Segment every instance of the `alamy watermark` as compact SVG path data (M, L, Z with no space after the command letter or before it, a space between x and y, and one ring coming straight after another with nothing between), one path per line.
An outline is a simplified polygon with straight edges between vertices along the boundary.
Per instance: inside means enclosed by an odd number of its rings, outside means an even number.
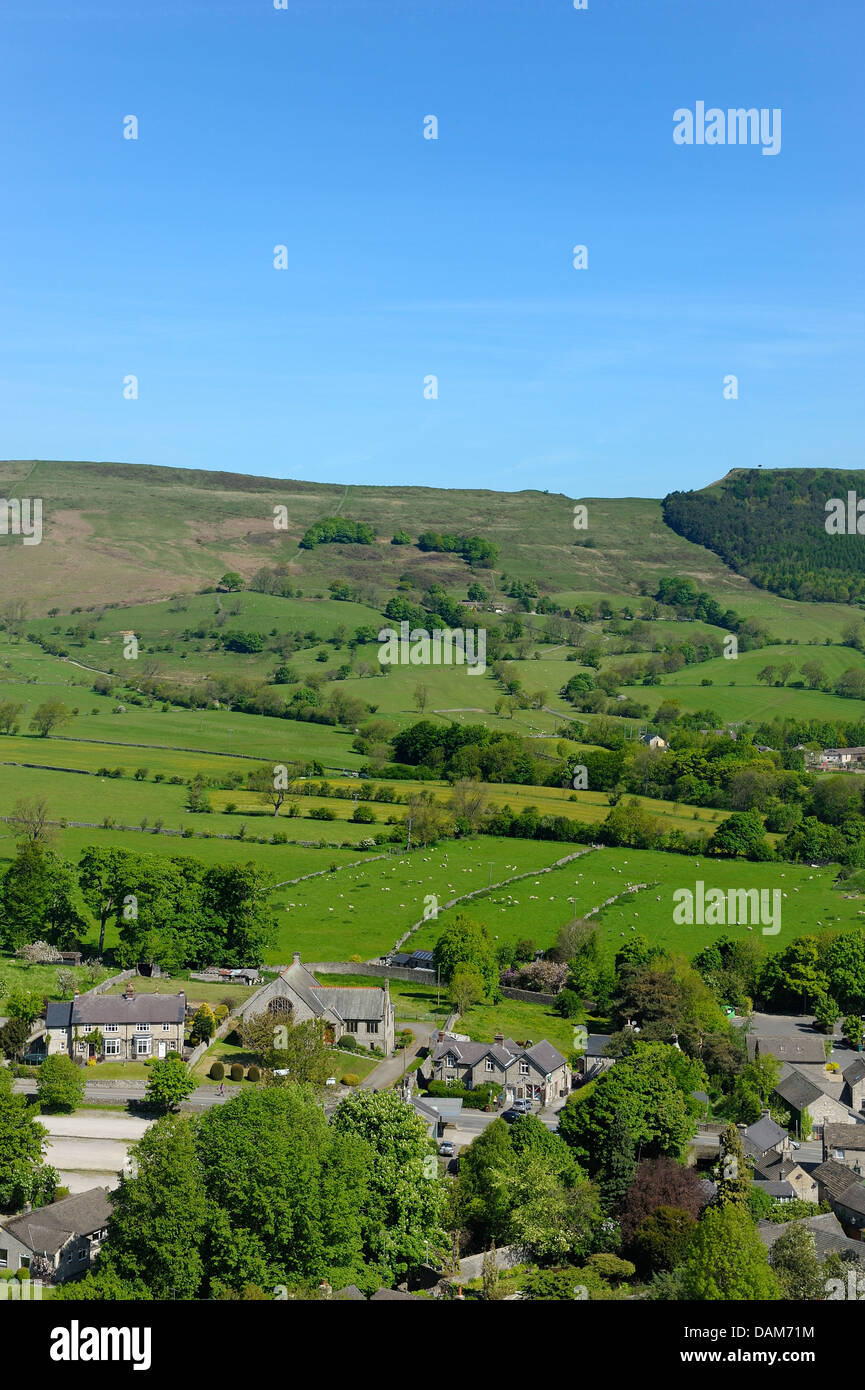
M678 108L673 115L674 124L673 139L677 145L762 145L762 155L777 155L781 149L781 108L732 108L725 110L715 107L706 108L705 102L697 100L694 112L687 108Z
M436 629L430 631L418 628L412 629L408 620L400 622L399 632L394 627L382 628L378 634L379 647L378 658L381 665L410 665L414 666L465 665L469 675L483 674L486 669L486 629Z
M21 535L24 545L39 545L42 539L42 498L7 499L0 497L0 535Z
M697 880L694 889L682 888L674 890L673 897L676 906L673 912L673 922L678 925L702 925L713 926L736 925L760 926L764 935L777 935L781 928L781 889L736 889L706 888L703 880Z

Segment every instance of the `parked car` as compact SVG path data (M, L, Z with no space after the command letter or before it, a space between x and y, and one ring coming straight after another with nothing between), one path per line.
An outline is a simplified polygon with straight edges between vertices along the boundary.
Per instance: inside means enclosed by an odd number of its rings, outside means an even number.
M515 1099L511 1107L519 1114L531 1113L532 1103L531 1099Z
M439 1153L441 1157L453 1158L455 1154L455 1145L453 1141L447 1140L443 1140L439 1146Z
M508 1123L513 1123L523 1112L510 1108L502 1113L501 1118Z

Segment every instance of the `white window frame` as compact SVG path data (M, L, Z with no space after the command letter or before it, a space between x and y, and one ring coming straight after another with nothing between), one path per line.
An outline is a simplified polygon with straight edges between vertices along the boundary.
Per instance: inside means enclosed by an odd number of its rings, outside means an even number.
M530 1073L530 1067L528 1063L524 1061L520 1061L520 1076L528 1076Z
M150 1034L151 1030L151 1024L148 1022L139 1022L135 1024L135 1029L136 1033Z
M107 1033L115 1034L119 1032L119 1023L109 1023L104 1026L104 1032Z
M121 1044L120 1039L105 1040L103 1045L104 1055L107 1057L111 1056L116 1057L121 1055Z
M137 1037L135 1041L135 1052L136 1058L152 1056L152 1039L149 1037Z
M172 1024L168 1023L162 1023L162 1029L163 1033L167 1033L171 1031Z
M494 1072L495 1068L495 1064L490 1058L486 1059L486 1064L485 1068L487 1072Z

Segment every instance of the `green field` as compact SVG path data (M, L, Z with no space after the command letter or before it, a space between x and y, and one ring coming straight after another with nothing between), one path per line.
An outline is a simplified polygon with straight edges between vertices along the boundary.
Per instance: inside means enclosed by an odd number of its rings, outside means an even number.
M757 935L769 952L784 948L794 936L816 932L822 927L844 928L865 922L865 895L848 900L842 893L832 891L838 870L787 864L764 864L666 854L658 852L603 848L562 869L496 893L470 906L470 915L485 923L496 941L513 941L526 936L534 940L538 949L551 946L561 925L574 916L580 917L632 883L651 884L624 902L605 909L599 917L603 944L611 954L633 930L674 951L692 957L716 936ZM673 920L673 890L694 887L699 878L707 888L776 888L787 896L781 898L781 932L764 936L757 925L750 934L746 925L723 927L677 925ZM449 915L441 911L437 923L426 923L411 938L411 949L431 949Z

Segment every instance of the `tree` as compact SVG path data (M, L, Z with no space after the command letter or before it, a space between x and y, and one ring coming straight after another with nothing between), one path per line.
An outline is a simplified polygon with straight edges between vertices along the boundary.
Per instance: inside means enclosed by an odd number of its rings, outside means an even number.
M699 1301L758 1300L776 1300L782 1297L778 1282L769 1266L767 1252L753 1223L745 1210L740 1205L728 1205L709 1209L701 1219L693 1236L689 1255L684 1268L683 1291L686 1299Z
M10 1017L4 1026L0 1030L0 1053L7 1057L18 1059L25 1052L31 1029L30 1024L19 1018Z
M18 732L20 719L23 708L23 704L10 701L2 701L0 705L0 734L10 735Z
M186 1117L166 1116L157 1121L132 1148L136 1176L122 1175L113 1199L113 1213L109 1220L108 1238L100 1257L99 1275L105 1265L120 1279L135 1284L142 1280L154 1299L194 1299L201 1291L205 1272L204 1245L210 1222L207 1196L192 1124Z
M73 946L87 926L76 905L75 880L72 868L40 841L34 839L21 847L0 881L0 945L12 950L47 936L56 948L64 949Z
M196 1042L209 1041L216 1030L216 1022L214 1014L209 1004L205 1001L200 1005L193 1018L190 1031L191 1038Z
M479 1002L484 996L484 982L478 970L470 965L459 965L454 971L449 988L449 997L459 1015L465 1014L471 1005Z
M642 1222L634 1235L631 1247L639 1264L649 1272L673 1269L685 1261L697 1223L693 1215L680 1208L661 1206Z
M494 1176L504 1193L511 1211L511 1225L514 1241L524 1245L540 1260L580 1257L589 1253L603 1219L598 1190L581 1172L569 1183L562 1183L548 1161L539 1153L529 1151L521 1155L516 1165L509 1165Z
M368 1204L364 1224L364 1242L369 1258L385 1269L392 1280L425 1262L443 1258L450 1243L441 1223L446 1194L442 1182L428 1176L426 1160L431 1151L424 1122L396 1093L356 1090L338 1105L331 1123L336 1134L352 1135L368 1143L376 1157L370 1180Z
M500 1275L496 1255L496 1249L494 1245L484 1254L482 1265L482 1276L483 1298L489 1301L497 1300L501 1297L500 1286Z
M510 1205L507 1193L497 1175L516 1160L507 1123L498 1117L460 1154L459 1170L453 1191L451 1224L456 1228L465 1230L474 1246L507 1243L510 1231Z
M744 857L750 860L765 861L773 858L774 854L765 836L762 819L756 811L734 812L720 823L707 844L707 852L711 854L721 854L731 857Z
M835 1025L841 1015L841 1010L835 999L831 995L821 994L814 1002L814 1014L815 1020L825 1033L833 1033Z
M41 1107L45 1110L73 1111L83 1102L85 1091L85 1081L83 1073L67 1055L59 1054L47 1057L38 1070L37 1094Z
M667 1158L643 1159L637 1167L634 1179L619 1210L619 1218L623 1239L627 1246L644 1221L662 1207L683 1210L695 1220L704 1207L706 1200L696 1170Z
M50 836L50 826L47 801L43 798L20 798L14 804L12 818L13 824L18 828L23 844L46 844Z
M64 703L56 699L49 699L38 706L30 721L30 729L42 737L46 737L57 728L61 727L71 720L72 715Z
M818 689L825 683L826 677L825 669L821 663L815 660L810 660L803 663L799 671L806 681L809 689L813 690Z
M13 1093L11 1072L6 1068L0 1066L0 1210L15 1211L28 1202L38 1205L53 1198L58 1179L56 1172L41 1163L44 1148L48 1137L46 1129L36 1121L28 1105L27 1097Z
M823 1267L817 1255L814 1235L805 1225L792 1221L783 1233L773 1242L769 1255L769 1263L779 1283L782 1295L785 1299L814 1301L825 1299L826 1289Z
M865 1037L865 1023L859 1014L845 1017L842 1024L844 1035L848 1040L858 1051L862 1050L863 1035Z
M55 961L57 957L56 948L43 941L34 941L19 947L15 956L28 964L42 964Z
M622 1058L598 1079L590 1095L584 1096L578 1091L571 1094L560 1113L559 1132L572 1147L579 1162L584 1163L593 1175L602 1168L604 1154L610 1149L624 1116L630 1129L634 1143L646 1157L679 1157L695 1131L696 1122L689 1109L692 1075L676 1075L681 1062L690 1070L691 1064L674 1048L658 1042L638 1043L630 1055Z
M273 807L273 816L278 816L281 806L285 800L288 793L288 769L285 767L285 776L282 775L282 769L279 765L275 766L266 765L252 771L247 776L247 785L253 790L261 794Z
M230 571L225 573L219 580L219 587L231 592L242 590L245 586L245 582L242 576L237 572Z
M28 990L21 986L15 986L8 994L5 1006L8 1017L19 1019L30 1027L43 1010L43 997L41 993L35 990Z
M156 1058L151 1061L145 1096L146 1103L168 1111L177 1110L182 1102L189 1097L196 1088L196 1084L181 1057L175 1054L162 1059Z
M471 834L475 833L484 820L488 807L488 797L483 783L475 779L461 778L455 783L448 804L448 808L459 832Z
M750 1174L745 1158L741 1136L735 1124L728 1124L722 1132L719 1143L719 1159L716 1171L717 1190L715 1200L717 1207L733 1206L745 1210L751 1186Z
M321 1019L308 1019L296 1024L278 1025L274 1032L272 1066L287 1070L288 1074L286 1081L290 1084L300 1084L317 1088L322 1087L333 1072L334 1062L333 1053L326 1040L326 1025Z
M428 697L428 688L424 683L420 683L415 686L413 697L413 702L419 713L423 714L427 705Z
M498 971L491 939L486 926L458 912L449 923L436 942L433 953L434 963L445 983L450 983L458 966L470 966L477 970L483 982L485 994L491 995L496 992L498 984Z

